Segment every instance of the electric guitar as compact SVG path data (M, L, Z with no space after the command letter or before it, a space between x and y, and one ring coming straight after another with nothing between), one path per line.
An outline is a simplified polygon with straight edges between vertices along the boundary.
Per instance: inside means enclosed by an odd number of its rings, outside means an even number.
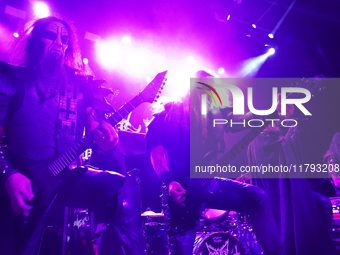
M221 183L216 175L215 178L189 179L183 185L186 190L186 195L185 206L181 206L170 198L168 199L169 205L175 213L175 220L183 229L188 230L192 229L196 226L200 216L199 209L203 202L209 201L210 198L217 193L220 188L220 183ZM255 127L249 132L216 162L220 166L228 166L255 138L261 134L261 132L272 122L270 122L260 127ZM317 77L311 80L303 79L295 85L297 86L307 88L312 93L318 87L322 81L322 78ZM213 165L209 163L217 156L218 152L212 151L205 155L200 165ZM289 93L286 98L297 98L301 94L295 93ZM168 195L168 189L164 194Z
M62 177L65 173L71 163L87 149L95 144L94 134L94 130L93 130L65 152L60 155L58 155L51 157L39 162L33 166L27 168L19 169L21 173L27 176L31 181L33 192L35 196L29 203L34 206L30 212L30 216L25 219L26 232L32 232L42 216L45 215L56 196L59 188L62 181ZM165 71L156 75L156 77L140 92L131 100L110 116L106 115L105 117L110 124L114 126L141 104L145 102L153 103L158 97L165 84L167 71ZM121 187L124 176L117 174L116 177L116 183L117 191ZM29 242L24 251L31 255L29 244Z

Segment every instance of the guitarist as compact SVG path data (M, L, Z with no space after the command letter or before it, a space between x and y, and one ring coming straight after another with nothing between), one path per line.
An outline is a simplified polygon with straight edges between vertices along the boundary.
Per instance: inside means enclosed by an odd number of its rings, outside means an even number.
M0 136L5 135L6 139L0 149L0 168L1 196L5 199L0 201L0 253L5 255L20 254L24 248L27 240L20 235L22 227L19 223L31 214L33 206L29 202L35 197L30 180L21 172L22 168L63 152L72 146L73 141L78 140L82 137L85 124L87 132L94 130L97 152L107 156L117 167L115 171L122 172L119 155L117 151L118 135L116 131L108 122L95 120L95 96L89 88L88 78L82 70L80 55L74 30L68 23L62 19L50 16L36 21L22 33L22 40L17 45L15 55L22 58L19 66L12 66L5 63L0 63ZM122 180L117 181L117 177L106 172L86 171L74 170L79 176L65 187L62 191L62 198L68 206L77 206L90 209L97 215L98 227L95 234L99 254L139 254L138 250L132 250L132 243L125 244L126 238L122 238L119 234L119 228L110 225L117 203L117 191L121 186ZM40 243L39 237L31 241L34 247ZM38 254L37 250L28 254Z
M286 254L304 254L309 255L316 254L335 254L334 246L332 242L332 206L328 198L320 193L313 191L312 184L308 179L308 174L298 177L299 173L291 172L281 173L275 178L269 178L265 175L253 174L255 184L266 191L270 198L273 213L281 234L281 238L284 244ZM248 146L248 157L249 165L284 165L288 166L293 165L298 166L306 163L303 158L303 149L309 154L308 148L304 145L301 132L310 128L310 123L306 121L302 121L295 127L286 128L278 125L269 126ZM294 112L294 105L288 105L286 117L280 115L280 119L289 118ZM280 102L281 98L279 93L279 103L278 108L280 108Z
M209 147L213 148L218 146L218 139L200 139L208 137L212 138L207 127L207 120L202 119L200 113L196 113L198 117L196 130L199 130L197 137L197 143L195 148L190 147L190 118L196 118L196 116L190 116L189 111L190 104L189 95L187 95L182 102L174 102L166 104L163 111L155 115L155 117L148 127L147 140L148 148L152 149L151 154L151 161L156 172L163 182L164 193L163 198L164 213L167 226L167 230L170 254L177 255L192 255L197 227L198 218L193 226L187 226L181 219L180 210L173 206L174 203L186 208L186 185L187 181L190 177L190 149L196 149L204 146L200 146L206 142L215 141L215 144L205 144ZM227 179L219 179L220 189L209 201L201 201L201 205L205 202L208 208L242 212L250 215L254 231L260 243L266 254L284 254L284 252L277 227L270 206L269 199L263 190L255 186ZM212 76L204 71L199 71L197 75L200 81L212 85ZM191 97L201 96L195 93L198 91L191 91ZM190 106L200 110L200 106ZM192 218L197 217L193 213ZM206 152L201 153L202 157Z

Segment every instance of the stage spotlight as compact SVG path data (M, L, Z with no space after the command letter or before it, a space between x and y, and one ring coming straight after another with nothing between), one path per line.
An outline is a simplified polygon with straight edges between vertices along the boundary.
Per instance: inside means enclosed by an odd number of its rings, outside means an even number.
M109 40L105 41L104 40L97 42L95 45L97 58L100 64L104 66L105 68L110 69L114 69L118 67L124 53L122 49L121 45L122 44L117 41L113 40Z
M83 58L83 62L86 66L87 65L89 61L88 60L87 58Z
M122 42L126 44L130 43L131 42L131 38L129 36L125 36L122 38Z
M152 54L151 53L147 48L133 48L127 56L125 68L126 72L131 74L132 75L137 77L143 75L144 75L145 71L150 67L148 65L152 58Z
M270 48L268 51L269 56L270 55L273 55L275 53L275 49L274 48Z
M229 14L227 18L227 20L229 20L231 15Z
M239 71L239 75L242 77L254 77L257 73L263 64L269 57L275 53L275 49L274 48L270 48L267 53L261 55L244 61L242 65L242 69Z
M218 69L218 74L223 74L225 72L224 67L223 69L222 67Z
M41 2L35 2L34 7L33 6L35 16L39 18L44 18L49 16L50 14L48 6L45 3Z
M256 29L256 24L252 24L252 27Z
M269 32L268 37L272 39L274 38L274 35L271 33L270 34Z
M13 36L17 38L19 37L19 35L16 31L14 34L13 32Z
M193 63L195 60L196 59L192 56L189 56L187 59L187 60L189 63Z
M263 46L267 47L271 45L270 44L266 44Z

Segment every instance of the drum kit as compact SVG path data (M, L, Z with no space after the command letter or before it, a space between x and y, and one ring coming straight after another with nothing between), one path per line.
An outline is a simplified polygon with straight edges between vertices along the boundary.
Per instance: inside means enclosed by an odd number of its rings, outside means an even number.
M226 211L207 208L203 213L198 225L197 233L193 251L193 255L261 255L263 252L257 240L250 223L247 215L231 211ZM164 213L156 213L148 209L148 210L142 213L144 234L146 239L146 255L164 255L168 254L167 245L167 238L165 230Z

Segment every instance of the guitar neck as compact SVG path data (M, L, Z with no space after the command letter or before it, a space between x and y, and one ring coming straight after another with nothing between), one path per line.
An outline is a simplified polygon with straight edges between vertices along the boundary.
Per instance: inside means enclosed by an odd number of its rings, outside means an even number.
M68 166L87 149L91 147L95 144L94 133L95 130L93 130L79 141L75 144L68 150L61 155L48 166L48 169L52 172L55 177L64 170ZM107 118L108 122L113 126L114 126L118 123L124 118L132 111L142 103L144 102L143 98L139 94L123 106L117 111L113 113L110 117Z
M224 156L219 159L217 163L220 165L228 165L246 148L247 148L250 143L269 125L263 125L262 127L258 127L253 129L244 136L237 144L233 146L231 150L227 152Z
M118 123L142 103L144 102L142 97L141 98L140 93L115 112L108 117L107 119L109 123L113 126L114 126Z
M93 134L93 130L92 132L88 134L75 144L68 150L62 154L50 164L49 164L48 168L52 173L55 177L56 176L60 173L67 167L78 157L87 149L91 147L95 142Z
M227 166L246 148L247 148L250 143L269 125L263 125L262 127L258 127L253 129L249 132L238 142L232 148L217 161L217 164L223 166ZM205 178L200 180L201 186L204 187L208 185L213 179L214 178Z

